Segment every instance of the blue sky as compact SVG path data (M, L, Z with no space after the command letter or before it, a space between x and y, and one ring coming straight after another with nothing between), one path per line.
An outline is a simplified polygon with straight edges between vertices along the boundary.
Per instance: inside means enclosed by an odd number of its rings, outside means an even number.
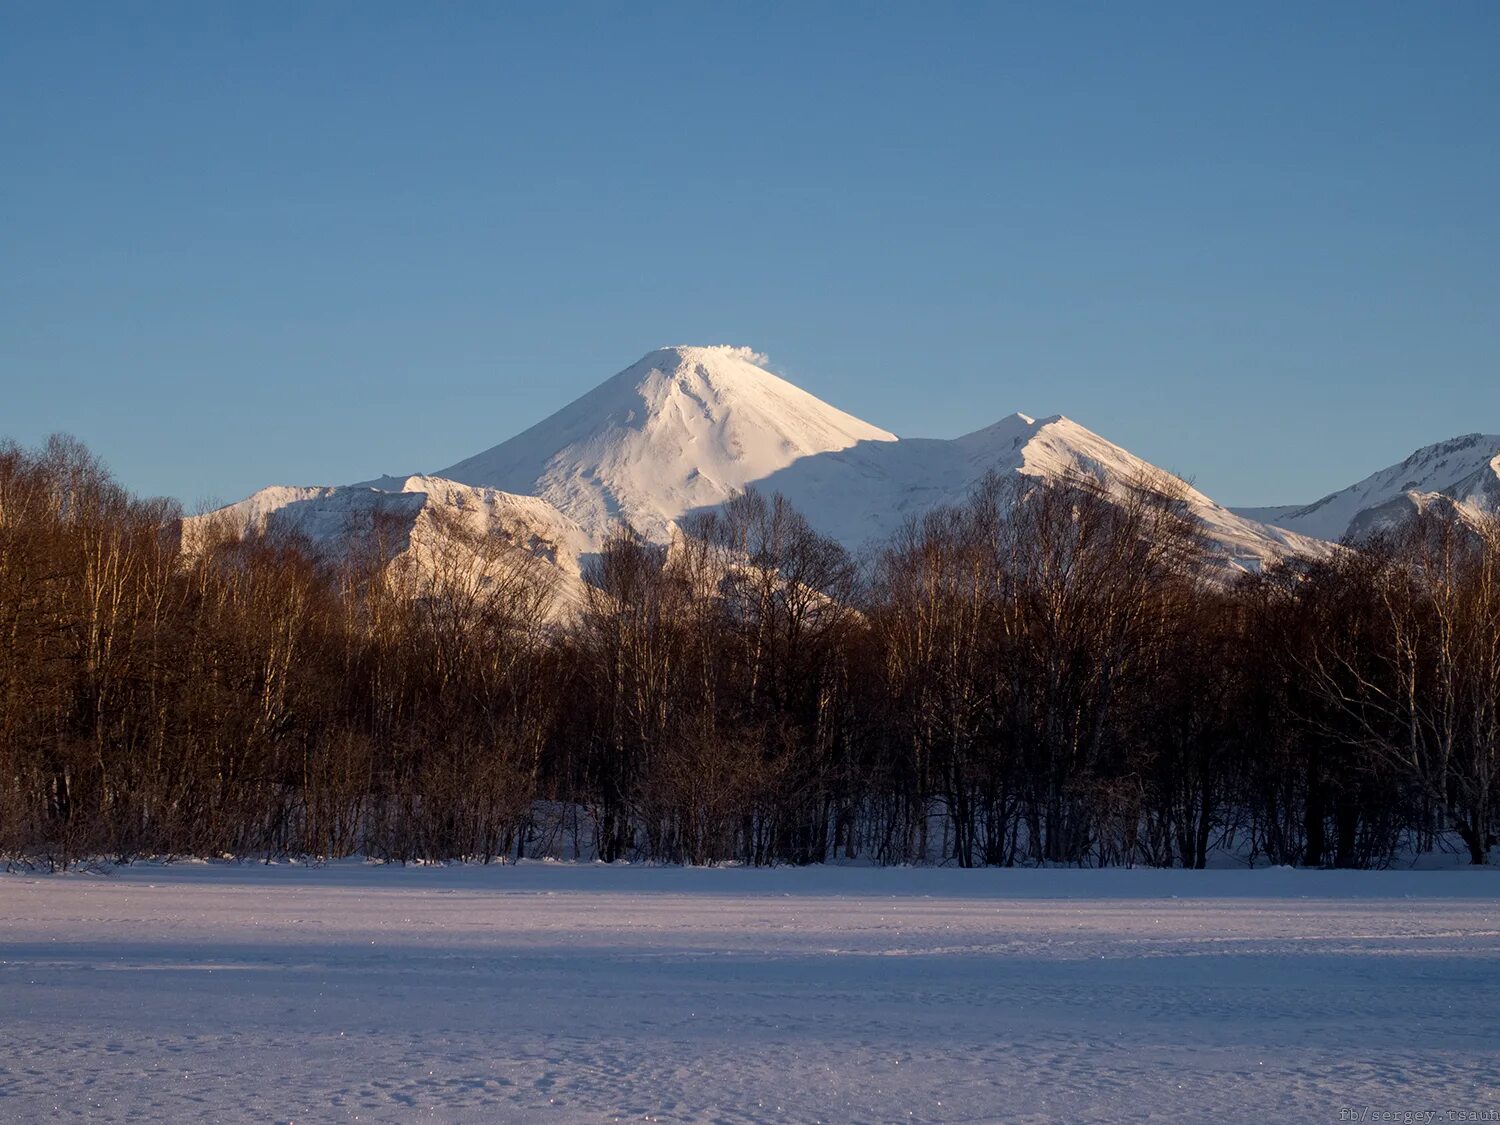
M1471 430L1500 431L1500 3L1014 4L187 4L135 3L0 6L0 432L30 444L59 429L83 438L138 492L230 501L266 483L336 483L445 465L514 434L660 344L732 342L767 352L781 373L842 408L906 436L955 436L1012 412L1065 413L1232 504L1310 500L1433 441Z

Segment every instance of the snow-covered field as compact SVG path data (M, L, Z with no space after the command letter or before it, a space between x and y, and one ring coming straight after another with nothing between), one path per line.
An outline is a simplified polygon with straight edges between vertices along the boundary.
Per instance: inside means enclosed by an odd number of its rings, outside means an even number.
M0 1119L184 1121L1085 1121L1089 1120L1322 1121L1500 1119L1500 880L1493 872L694 870L531 864L499 869L183 865L126 868L115 875L0 876Z

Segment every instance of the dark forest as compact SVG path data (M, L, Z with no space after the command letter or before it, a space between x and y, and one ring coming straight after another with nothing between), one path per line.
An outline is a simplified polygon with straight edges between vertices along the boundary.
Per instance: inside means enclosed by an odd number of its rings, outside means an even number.
M40 450L0 449L0 860L48 866L149 856L374 858L391 861L497 861L537 855L697 864L1203 865L1220 853L1246 863L1382 867L1443 847L1483 864L1494 836L1500 755L1500 528L1426 516L1317 560L1233 578L1215 567L1173 480L1143 480L1109 494L1089 480L1027 485L992 478L963 507L932 512L866 558L854 559L777 497L750 493L687 526L668 549L621 531L588 564L576 605L530 552L452 528L420 563L365 527L337 557L287 535L209 536L185 552L174 504L131 497L78 443L59 437Z

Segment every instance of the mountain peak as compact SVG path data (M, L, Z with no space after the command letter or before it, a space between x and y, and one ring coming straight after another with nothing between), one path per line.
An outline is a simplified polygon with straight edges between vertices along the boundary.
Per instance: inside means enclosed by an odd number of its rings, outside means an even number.
M765 369L764 357L744 347L678 345L653 351L571 404L516 437L435 474L467 483L544 497L599 537L621 519L648 536L661 539L683 513L717 504L801 458L843 450L860 443L895 441L895 436L835 408Z
M765 369L766 357L750 348L732 345L672 345L655 349L609 379L602 385L639 384L652 376L694 378L716 384L731 384L742 381L757 382L762 377L777 378Z
M768 360L766 356L747 346L725 344L703 345L679 344L660 347L648 353L628 371L643 364L700 364L711 365L736 362L752 365L759 369L764 368Z

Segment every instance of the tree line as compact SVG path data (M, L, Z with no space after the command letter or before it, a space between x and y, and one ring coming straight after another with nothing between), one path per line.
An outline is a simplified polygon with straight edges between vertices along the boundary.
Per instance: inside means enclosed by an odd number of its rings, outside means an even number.
M765 864L830 862L1204 866L1216 851L1257 863L1373 867L1455 842L1471 862L1484 863L1494 837L1500 760L1500 528L1426 516L1344 550L1226 581L1174 479L1142 479L1109 493L1094 481L986 480L964 504L915 519L869 558L855 560L779 497L748 492L715 513L689 519L670 547L619 530L589 562L577 602L531 552L439 518L417 552L398 528L372 521L336 559L291 535L199 531L188 545L174 504L132 497L75 441L57 437L40 450L0 446L0 857L51 864L144 856L367 856L405 862L565 854L598 860Z

